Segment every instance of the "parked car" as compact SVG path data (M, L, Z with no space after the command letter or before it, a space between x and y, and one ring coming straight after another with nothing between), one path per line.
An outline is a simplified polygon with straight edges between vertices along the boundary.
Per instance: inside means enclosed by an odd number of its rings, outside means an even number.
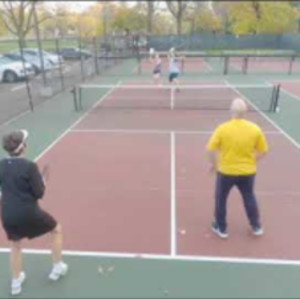
M40 58L24 53L23 57L24 57L25 62L31 64L34 70L35 74L39 74L42 70L42 66L41 63ZM16 50L8 53L5 53L4 56L11 59L12 60L20 62L22 62L22 56L20 52L21 51ZM44 60L44 67L45 71L49 71L49 70L53 69L54 66L53 65L49 60L45 59Z
M60 52L60 55L65 59L81 59L81 56L84 60L85 59L92 57L92 53L91 52L87 50L74 47L72 48L62 48Z
M59 66L59 65L64 63L64 60L62 56L60 55L55 54L47 52L48 51L41 50L41 52L45 59L49 61L55 66ZM40 59L40 52L38 48L24 48L23 51L24 54L32 56L37 58Z
M26 75L30 76L34 75L34 71L32 67L29 63L25 63L25 70L24 70L22 62L14 61L8 58L1 55L0 58L0 81L3 82L8 82L10 83L15 82L21 79L24 79Z

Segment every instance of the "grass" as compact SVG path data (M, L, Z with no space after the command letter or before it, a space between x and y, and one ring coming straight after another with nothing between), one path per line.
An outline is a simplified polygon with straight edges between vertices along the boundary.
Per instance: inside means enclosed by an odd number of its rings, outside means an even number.
M0 53L3 53L11 51L19 48L18 41L16 40L11 40L7 41L0 41ZM42 48L47 51L57 52L56 51L56 45L55 40L46 40L42 41ZM70 47L78 47L78 41L76 40L59 40L59 48ZM31 48L36 48L39 46L38 45L37 41L33 40L29 40L27 41L26 42L26 47Z

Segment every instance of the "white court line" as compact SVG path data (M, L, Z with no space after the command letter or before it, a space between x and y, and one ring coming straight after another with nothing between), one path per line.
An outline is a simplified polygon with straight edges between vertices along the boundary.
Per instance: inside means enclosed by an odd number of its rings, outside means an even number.
M280 88L281 91L296 99L298 102L300 99L300 95L297 95L289 91L282 86Z
M201 130L197 131L197 130L193 131L181 130L152 130L144 129L140 130L136 129L73 129L69 131L72 133L115 133L124 134L169 134L173 132L176 134L194 134L205 135L212 134L214 130ZM279 135L282 133L278 130L273 130L275 131L264 131L265 134L272 135Z
M150 260L180 261L203 262L209 262L243 264L250 264L273 265L300 266L300 260L280 259L273 259L251 258L228 257L212 256L203 256L181 255L171 256L171 255L140 253L131 253L105 252L85 251L81 251L65 250L61 253L65 256L86 257L96 257L121 258L139 259ZM26 254L41 255L51 255L51 250L31 249L25 249L21 251ZM0 248L0 253L10 253L10 248Z
M23 89L27 86L24 84L20 85L19 85L11 89L12 92L19 91L17 90Z
M203 59L202 60L203 63L207 68L206 72L207 71L213 71L213 69L211 65L206 61Z
M287 133L278 125L271 119L265 114L259 110L259 108L254 104L244 95L238 90L237 91L236 86L232 85L226 80L224 80L225 84L226 84L237 92L243 99L247 100L251 106L255 108L260 115L267 120L271 124L281 132L291 143L299 149L300 149L300 144Z
M223 89L227 90L228 89L228 85L220 84L212 84L196 85L198 84L192 85L186 85L178 84L175 88L184 89L200 90L205 89L203 90L210 89L217 89L221 90ZM135 84L124 84L126 85L118 86L118 89L123 90L121 89L139 90L143 89L150 90L152 89L157 90L158 86L151 84L145 84L141 85ZM89 88L94 89L92 88L101 89L109 89L116 88L116 84L84 84L80 86L83 88ZM266 84L239 84L234 86L237 88L252 88L250 87L266 89ZM161 85L162 89L171 89L174 87L171 85L165 84L167 85Z
M95 102L93 106L88 109L79 119L70 126L47 147L35 158L35 161L37 161L43 156L50 150L65 136L78 124L98 105L116 89L121 82L120 80L115 87L114 89L111 89L102 96L101 97L98 101Z
M177 248L176 246L177 242L176 238L177 234L176 213L176 148L175 133L171 131L170 136L170 170L171 184L170 188L171 200L171 224L170 228L171 234L171 256L174 257L177 255Z
M31 110L29 109L25 111L18 115L13 118L10 119L4 123L0 125L0 128L6 126L20 118L25 115L31 112Z

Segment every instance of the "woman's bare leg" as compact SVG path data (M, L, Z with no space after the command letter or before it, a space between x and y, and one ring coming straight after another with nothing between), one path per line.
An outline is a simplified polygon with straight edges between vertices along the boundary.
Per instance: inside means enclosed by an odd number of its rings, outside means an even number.
M13 279L18 279L22 270L22 252L21 241L12 241L11 244L10 264L11 270L11 274Z
M62 229L60 224L59 223L51 233L52 241L52 258L53 264L56 264L61 262L62 258L62 241L63 243Z

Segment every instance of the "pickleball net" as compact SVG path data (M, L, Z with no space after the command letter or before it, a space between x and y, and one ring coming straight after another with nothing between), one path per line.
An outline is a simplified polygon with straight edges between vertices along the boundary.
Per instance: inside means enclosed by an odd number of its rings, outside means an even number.
M205 110L229 110L232 100L238 97L245 99L248 104L249 111L276 112L279 105L280 89L280 85L220 85L216 84L210 85L188 85L176 86L134 85L87 85L79 85L74 92L74 107L76 111L90 109L93 102L93 109L125 109L129 110L138 109L160 109L181 110L179 109L192 110L196 109Z

